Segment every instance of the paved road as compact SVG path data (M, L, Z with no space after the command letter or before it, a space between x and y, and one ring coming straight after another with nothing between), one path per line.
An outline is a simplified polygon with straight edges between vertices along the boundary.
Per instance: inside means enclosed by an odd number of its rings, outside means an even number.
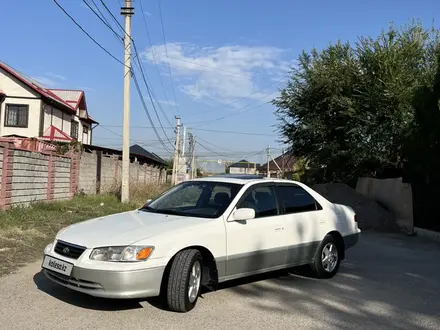
M255 278L251 281L233 283L214 293L205 294L191 314L179 314L163 311L152 302L102 300L73 292L48 282L39 271L40 262L29 265L15 274L0 278L0 329L121 329L125 328L136 329L240 329L294 329L440 329L440 244L415 237L365 232L360 244L348 252L347 260L342 265L339 273L334 279L325 281L311 279L294 275L278 274Z

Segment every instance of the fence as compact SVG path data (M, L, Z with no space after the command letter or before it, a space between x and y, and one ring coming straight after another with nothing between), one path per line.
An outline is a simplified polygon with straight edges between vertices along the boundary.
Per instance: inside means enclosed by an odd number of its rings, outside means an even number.
M76 193L81 191L87 194L92 194L109 192L121 183L121 160L114 156L103 156L100 152L92 153L72 154L60 156L51 151L43 152L38 152L21 149L8 142L1 142L0 147L0 208L5 209L15 205L25 205L38 201L64 200L72 198ZM156 166L135 162L130 164L131 182L146 183L164 183L166 179L165 170Z
M78 191L88 194L96 194L110 192L120 185L121 181L122 167L122 162L118 156L103 155L100 151L93 153L84 153L81 155L78 187ZM162 184L166 182L166 174L165 169L159 167L152 164L135 162L130 163L130 183L155 183Z
M399 227L404 229L409 232L413 231L414 224L413 217L413 194L411 184L402 182L402 178L397 178L379 179L367 177L363 177L358 179L356 187L356 191L357 191L367 197L376 201L395 215L397 224Z
M32 152L15 148L12 143L5 142L0 145L0 163L1 173L0 196L0 207L4 209L10 206L20 204L28 204L32 202L46 200L62 200L71 198L74 194L76 169L75 160L72 156L57 156L50 152Z

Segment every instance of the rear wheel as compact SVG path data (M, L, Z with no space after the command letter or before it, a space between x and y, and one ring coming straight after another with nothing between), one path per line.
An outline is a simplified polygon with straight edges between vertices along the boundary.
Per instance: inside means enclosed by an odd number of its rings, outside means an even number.
M188 312L194 308L200 294L203 264L201 253L197 250L189 249L191 250L183 250L176 255L172 263L169 275L167 290L167 304L170 310L177 312Z
M341 253L340 248L336 239L332 235L327 235L321 243L316 253L314 258L314 262L310 265L313 276L319 278L332 278L337 272L339 268L340 264L340 257Z

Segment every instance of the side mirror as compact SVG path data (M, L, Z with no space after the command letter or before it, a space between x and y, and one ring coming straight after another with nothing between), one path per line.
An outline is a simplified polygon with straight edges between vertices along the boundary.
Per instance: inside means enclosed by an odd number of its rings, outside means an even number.
M237 209L234 213L234 220L237 221L243 221L253 219L255 218L255 210L251 208L239 208L241 209Z

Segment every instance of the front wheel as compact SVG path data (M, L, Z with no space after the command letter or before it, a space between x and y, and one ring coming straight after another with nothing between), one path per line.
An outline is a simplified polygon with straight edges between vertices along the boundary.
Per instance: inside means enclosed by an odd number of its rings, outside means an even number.
M313 276L319 278L326 278L324 279L332 278L337 272L339 268L340 264L340 258L341 252L337 243L336 239L332 236L328 234L321 243L318 249L314 258L314 262L310 265Z
M167 303L170 310L177 312L187 312L193 309L195 306L199 296L201 287L202 271L202 254L197 250L189 249L191 250L183 250L176 255L172 263L169 275L167 289Z

